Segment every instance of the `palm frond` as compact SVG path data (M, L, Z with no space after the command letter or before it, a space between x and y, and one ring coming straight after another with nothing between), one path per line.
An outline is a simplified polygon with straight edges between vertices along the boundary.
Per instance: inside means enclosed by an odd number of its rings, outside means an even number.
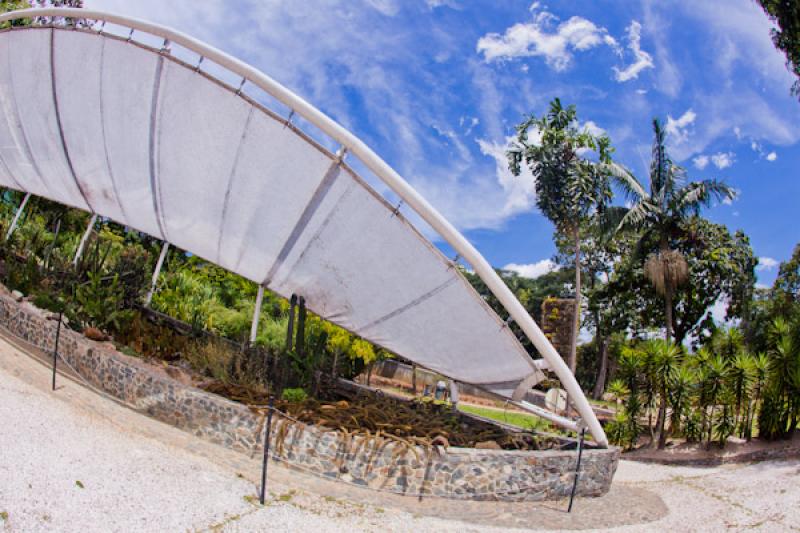
M604 163L600 165L601 169L609 174L612 178L625 192L628 197L633 200L639 200L647 197L648 195L644 188L635 176L625 167L612 161L611 163Z
M701 206L707 206L714 200L734 199L736 196L736 191L720 180L711 179L689 183L676 192L674 199L673 208L676 212L684 213L688 211L698 211Z
M626 229L640 228L644 222L652 211L653 206L648 201L642 201L629 208L617 226L617 232Z

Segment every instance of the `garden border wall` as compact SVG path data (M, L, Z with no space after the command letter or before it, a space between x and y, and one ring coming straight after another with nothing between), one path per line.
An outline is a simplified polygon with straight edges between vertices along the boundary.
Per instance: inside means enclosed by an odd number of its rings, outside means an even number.
M403 453L400 444L390 443L377 449L373 443L364 443L361 437L351 438L337 431L326 430L277 417L273 420L272 444L279 460L289 467L363 486L408 495L428 494L443 497L482 500L525 501L549 500L567 497L570 493L577 456L576 451L519 451L449 448L446 452L434 453L415 446L414 451ZM261 453L265 417L263 412L184 384L170 377L163 369L117 351L112 344L92 341L63 326L58 348L60 356L88 382L135 410L206 440L254 457ZM10 333L45 351L53 351L57 322L54 314L37 308L25 300L17 302L3 286L0 292L0 324ZM584 451L577 493L583 496L600 496L608 491L619 460L619 448L590 449Z

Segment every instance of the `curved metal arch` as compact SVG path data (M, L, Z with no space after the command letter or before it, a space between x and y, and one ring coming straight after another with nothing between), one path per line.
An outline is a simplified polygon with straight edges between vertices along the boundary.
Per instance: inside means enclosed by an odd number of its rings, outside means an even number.
M488 262L466 238L391 167L361 140L311 104L259 70L213 47L199 41L183 33L161 25L134 18L93 10L69 8L35 8L0 14L0 22L26 18L48 16L105 21L148 33L177 44L227 69L255 85L321 130L359 160L391 189L440 235L472 268L524 332L562 383L582 420L598 444L604 447L608 445L606 436L585 395L564 361L532 318ZM577 427L575 423L539 409L539 414L573 429ZM521 405L529 410L533 406Z

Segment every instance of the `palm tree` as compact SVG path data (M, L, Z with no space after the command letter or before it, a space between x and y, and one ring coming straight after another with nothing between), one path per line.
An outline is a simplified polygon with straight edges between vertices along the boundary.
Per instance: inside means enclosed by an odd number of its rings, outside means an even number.
M639 243L641 249L648 242L657 241L658 250L647 256L644 266L645 274L656 290L664 298L666 335L667 340L674 338L673 313L673 300L676 290L688 280L689 273L688 264L681 252L672 248L672 240L684 234L684 224L690 216L698 214L701 207L710 205L711 201L735 197L735 191L718 180L687 181L685 170L673 162L666 153L664 130L657 119L653 121L654 137L649 176L649 192L629 170L615 163L606 165L613 178L625 191L632 203L630 207L614 208L613 213L619 221L616 231L631 230L640 232Z

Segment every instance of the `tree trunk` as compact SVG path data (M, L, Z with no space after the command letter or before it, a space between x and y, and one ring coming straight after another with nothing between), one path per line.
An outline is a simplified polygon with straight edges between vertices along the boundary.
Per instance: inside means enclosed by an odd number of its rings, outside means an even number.
M710 449L711 444L713 435L714 418L715 406L713 403L711 406L711 411L709 419L708 427L707 442L706 449Z
M331 375L334 380L337 378L338 370L338 368L339 350L337 349L334 354L333 364L332 367L331 371Z
M417 393L417 379L416 364L412 364L412 390L415 397Z
M600 364L593 392L593 399L601 399L604 392L607 373L608 361L608 348L609 340L600 336L600 331L598 327L597 337L599 338L599 343L598 347Z
M673 307L672 303L673 297L673 289L667 279L664 280L665 320L666 324L665 339L670 343L674 337L673 314ZM668 242L665 236L662 236L659 249L661 255L669 250Z
M672 288L667 287L665 291L665 308L666 326L665 339L669 342L673 342L673 338L674 330L673 325Z
M568 365L574 376L576 371L577 361L577 343L579 334L580 326L581 300L582 296L581 277L581 260L580 237L580 227L576 224L574 231L575 259L575 301L573 323L572 338L570 346L570 351L568 359Z
M657 449L664 449L665 447L667 435L665 429L667 405L667 399L666 388L665 386L661 388L659 409L657 421L658 441Z
M366 382L366 386L371 386L371 378L374 366L374 362L372 362L368 364L367 371Z

